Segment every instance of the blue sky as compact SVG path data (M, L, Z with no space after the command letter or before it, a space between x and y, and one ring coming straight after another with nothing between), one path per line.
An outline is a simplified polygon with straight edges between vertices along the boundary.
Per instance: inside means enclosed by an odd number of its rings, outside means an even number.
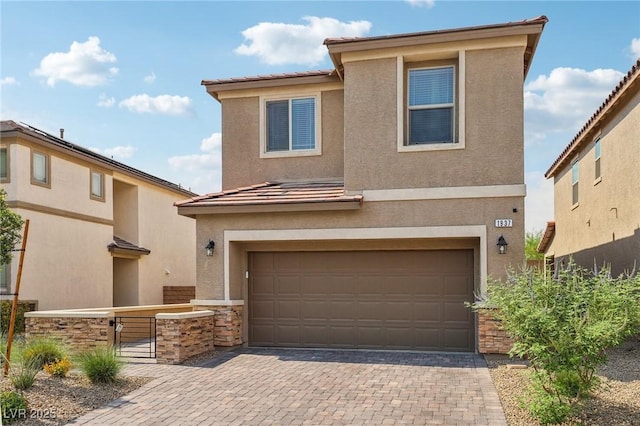
M517 21L542 15L549 17L525 85L525 180L527 184L526 230L539 230L553 217L552 183L542 177L545 171L640 55L640 1L546 1L402 1L214 1L178 2L161 1L41 2L0 0L0 89L0 118L20 121L56 135L64 127L65 139L201 193L220 190L221 109L200 84L200 80L332 68L322 42L326 37L369 36L433 30Z

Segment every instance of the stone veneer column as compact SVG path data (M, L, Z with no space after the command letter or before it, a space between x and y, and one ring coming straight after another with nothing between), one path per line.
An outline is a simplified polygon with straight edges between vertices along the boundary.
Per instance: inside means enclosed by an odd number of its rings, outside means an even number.
M214 311L202 311L183 313L160 313L156 315L156 362L163 364L177 364L191 357L214 349Z
M513 346L513 341L502 328L501 321L496 318L492 308L483 308L478 311L478 330L479 334L478 338L479 348L479 352L485 354L507 354Z
M191 302L197 305L193 308L197 311L204 309L215 312L214 319L214 342L215 346L220 346L229 347L243 344L243 306L239 304L221 305L223 304L210 304L198 303L201 301L195 300Z

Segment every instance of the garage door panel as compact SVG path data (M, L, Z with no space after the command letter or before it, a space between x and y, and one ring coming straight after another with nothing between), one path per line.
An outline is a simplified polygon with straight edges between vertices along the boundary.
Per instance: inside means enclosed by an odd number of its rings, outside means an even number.
M250 253L249 316L249 343L257 345L398 349L445 350L473 351L474 347L474 325L472 311L464 306L464 301L473 301L473 250L448 250L424 251L349 252L298 252Z

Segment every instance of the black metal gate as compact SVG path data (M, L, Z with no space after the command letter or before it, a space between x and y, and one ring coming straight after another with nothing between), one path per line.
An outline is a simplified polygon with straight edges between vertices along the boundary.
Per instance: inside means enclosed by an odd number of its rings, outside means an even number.
M114 326L114 345L117 356L135 358L156 358L156 322L155 317L137 316L119 316L114 318L112 325Z

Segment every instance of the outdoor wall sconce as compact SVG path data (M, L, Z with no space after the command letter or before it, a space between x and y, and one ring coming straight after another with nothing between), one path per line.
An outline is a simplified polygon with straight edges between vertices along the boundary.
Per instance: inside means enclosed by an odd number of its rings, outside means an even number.
M504 235L500 235L497 242L498 252L500 254L506 254L508 244L503 236Z
M213 256L213 255L215 244L213 240L209 240L209 241L205 248L207 256Z

